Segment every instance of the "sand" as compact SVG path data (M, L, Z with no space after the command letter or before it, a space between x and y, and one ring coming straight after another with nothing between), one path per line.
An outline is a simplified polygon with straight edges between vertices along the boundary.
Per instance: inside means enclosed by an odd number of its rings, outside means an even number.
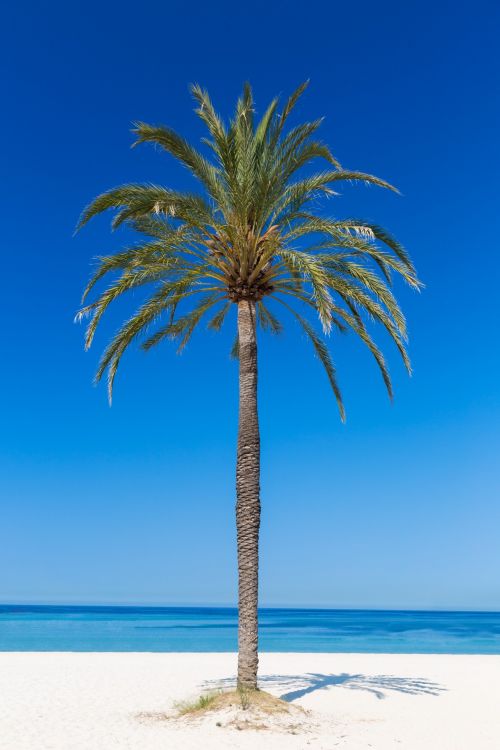
M297 726L239 730L217 726L214 716L178 720L169 718L175 702L199 695L201 690L230 685L235 673L235 654L67 653L0 653L0 749L7 750L212 750L250 748L261 750L330 750L334 748L388 750L500 750L500 656L344 654L262 654L260 675L262 688L306 710Z

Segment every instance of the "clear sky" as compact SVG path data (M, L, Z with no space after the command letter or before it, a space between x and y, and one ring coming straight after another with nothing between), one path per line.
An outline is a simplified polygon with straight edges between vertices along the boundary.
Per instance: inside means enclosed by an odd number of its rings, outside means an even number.
M496 2L260 2L121 2L10 3L3 8L0 31L2 128L1 142L2 294L0 480L0 601L202 603L235 603L234 473L237 402L236 364L228 358L233 332L198 334L180 358L169 345L148 354L133 350L123 361L111 410L103 387L92 388L92 376L105 339L131 308L124 304L111 313L90 354L83 351L83 330L72 322L94 256L119 248L123 240L101 218L72 239L80 209L97 193L126 181L151 181L191 189L189 175L166 156L146 146L131 150L130 123L134 119L170 124L197 142L203 133L187 91L190 81L206 85L222 113L229 113L245 79L253 83L259 112L276 92L286 94L307 77L312 81L298 114L305 119L326 115L322 135L345 167L373 172L398 185L404 197L361 186L348 188L328 206L336 216L360 215L388 226L410 250L427 289L419 295L397 286L409 323L414 374L410 380L383 336L396 386L396 402L390 406L375 364L354 340L331 338L348 413L347 425L341 425L322 368L298 330L291 326L281 339L260 339L260 404L263 447L261 597L264 604L378 607L500 608L499 349L499 67L497 47L500 7Z

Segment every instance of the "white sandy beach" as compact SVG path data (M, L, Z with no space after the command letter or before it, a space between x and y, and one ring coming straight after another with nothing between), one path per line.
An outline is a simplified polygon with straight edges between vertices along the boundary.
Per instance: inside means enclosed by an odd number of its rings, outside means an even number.
M497 750L500 746L500 713L499 708L500 656L319 654L262 654L260 663L261 687L310 711L297 735L266 729L241 731L218 727L209 715L199 722L191 720L178 723L165 717L176 701L199 695L201 690L225 685L235 675L236 659L235 654L71 653L0 653L0 749L7 750L211 750L233 748L328 750L332 748L388 750L392 748L415 750Z

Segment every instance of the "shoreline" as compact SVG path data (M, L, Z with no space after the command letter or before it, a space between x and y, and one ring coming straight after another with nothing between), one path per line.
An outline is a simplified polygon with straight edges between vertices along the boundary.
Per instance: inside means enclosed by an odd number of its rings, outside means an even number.
M434 657L487 658L500 658L500 653L495 652L473 653L436 652L428 651L424 652L414 651L403 652L381 651L276 651L258 650L260 657L267 656L296 656L333 657L337 656L370 657ZM237 652L233 650L202 650L196 651L192 650L166 651L140 649L136 650L71 650L67 649L55 650L16 650L0 649L0 660L3 655L83 655L133 655L174 656L198 656L202 657L206 655L232 656L236 659Z
M22 750L161 750L172 747L182 750L254 749L258 742L259 750L296 750L344 748L348 750L402 748L409 750L497 750L500 745L500 719L496 700L500 655L472 654L398 654L262 652L260 656L260 688L307 710L317 721L317 727L304 734L285 735L272 730L242 731L219 728L209 721L199 725L174 726L167 720L143 721L140 716L164 716L176 702L195 697L203 691L232 685L237 664L235 652L0 652L0 748Z

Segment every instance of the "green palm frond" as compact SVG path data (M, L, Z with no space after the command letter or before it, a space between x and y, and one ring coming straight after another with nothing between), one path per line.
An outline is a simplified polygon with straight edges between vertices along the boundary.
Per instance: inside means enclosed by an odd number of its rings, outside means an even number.
M359 337L368 348L378 365L380 370L390 399L393 400L393 393L392 384L385 360L381 352L367 331L361 319L358 315L349 314L344 310L336 307L336 312L347 322ZM408 366L410 364L405 362ZM404 346L403 351L404 354Z
M174 248L165 242L154 242L141 245L137 245L125 251L109 256L102 256L98 258L99 266L85 288L82 297L83 303L96 284L107 274L111 272L126 269L130 271L149 270L155 265L157 270L161 266L164 271L180 266L181 261Z
M125 351L135 338L140 334L166 310L166 298L168 294L168 288L163 287L143 304L130 319L123 324L106 348L101 358L96 374L96 383L100 380L106 371L108 371L108 397L111 404L115 376L121 359Z
M236 335L230 353L230 358L233 359L238 359L239 357L239 338L237 334Z
M168 338L173 340L181 338L178 347L178 354L182 351L191 337L196 327L206 312L218 302L221 298L220 292L205 297L188 313L174 321L170 322L152 335L142 345L143 349L148 350L160 343L163 339Z
M115 229L127 220L132 220L155 214L163 214L172 219L181 219L196 227L201 227L215 223L213 213L205 199L198 195L192 194L184 194L155 185L149 185L129 184L109 191L100 195L83 211L77 226L77 231L83 227L91 218L110 209L120 209L114 219L112 225Z
M137 139L133 146L147 142L157 144L187 167L192 173L202 183L213 200L222 208L226 205L226 197L220 177L220 170L216 168L184 139L171 129L163 126L152 126L138 121L134 126L133 132L137 135Z
M232 306L232 302L226 302L224 305L209 322L206 327L215 331L220 331L225 320Z
M283 325L274 315L262 301L257 303L257 311L258 321L263 330L268 331L274 334L280 334L283 330Z
M345 422L346 415L341 393L336 377L336 371L328 349L325 343L307 320L289 305L282 300L279 301L289 310L299 323L306 334L313 344L314 349L326 372L331 387L335 396L341 420Z
M331 327L331 313L332 299L329 288L329 279L328 274L322 263L315 257L306 253L288 249L279 249L279 256L285 265L292 270L296 270L303 275L306 281L310 282L312 290L312 294L319 317L325 332L329 331Z
M288 118L298 101L309 85L309 79L300 84L290 96L276 122L276 125L274 139L276 143L281 134Z
M384 281L370 269L350 261L339 262L329 256L318 258L329 272L328 278L332 289L339 293L353 298L357 304L369 305L367 292L374 294L376 302L384 305L395 324L402 337L406 339L407 333L405 317L394 296ZM373 314L373 309L366 307L367 311Z

